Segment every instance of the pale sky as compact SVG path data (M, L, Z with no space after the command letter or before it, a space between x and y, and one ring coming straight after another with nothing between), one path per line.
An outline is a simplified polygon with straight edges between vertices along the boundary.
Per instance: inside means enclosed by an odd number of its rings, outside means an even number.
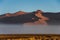
M39 9L45 12L60 12L60 0L0 0L0 14L9 13L7 12L12 13L19 11L31 12Z

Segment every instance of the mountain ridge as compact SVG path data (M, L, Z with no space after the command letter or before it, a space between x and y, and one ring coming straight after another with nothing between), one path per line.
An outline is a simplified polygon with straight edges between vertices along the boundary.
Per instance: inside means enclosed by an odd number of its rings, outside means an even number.
M12 14L10 13L8 15L5 14L1 16L0 14L0 22L2 22L2 23L21 23L22 24L22 23L25 23L28 22L30 19L29 19L31 17L31 14L34 14L35 13L35 11L34 12L23 12L23 11L18 11L18 12ZM60 25L60 12L57 12L57 13L52 13L52 12L43 12L43 15L49 18L49 19L48 21L46 21L49 25ZM32 19L31 22L37 21L35 20L33 21ZM27 20L24 19L24 16ZM21 20L23 18L24 21ZM21 18L21 19L18 18ZM20 21L19 20L20 20Z

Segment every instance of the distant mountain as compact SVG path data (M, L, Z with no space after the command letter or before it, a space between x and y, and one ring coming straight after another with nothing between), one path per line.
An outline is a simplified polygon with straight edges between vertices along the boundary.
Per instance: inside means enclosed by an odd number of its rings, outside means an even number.
M36 12L31 12L27 13L29 12L18 11L18 12L12 14L10 13L5 14L1 15L0 16L0 22L3 23L11 23L16 24L20 23L21 24L29 22L34 22L38 20L38 19L33 20L29 19L33 16L31 15L35 13ZM48 22L47 20L46 22L50 25L60 25L60 12L55 13L49 12L43 12L43 15L49 18Z
M60 12L56 13L55 13L46 12L42 14L50 19L48 22L47 20L48 24L53 25L60 25Z
M1 15L0 14L0 18L9 17L21 15L26 13L22 11L19 11L15 13L8 13Z

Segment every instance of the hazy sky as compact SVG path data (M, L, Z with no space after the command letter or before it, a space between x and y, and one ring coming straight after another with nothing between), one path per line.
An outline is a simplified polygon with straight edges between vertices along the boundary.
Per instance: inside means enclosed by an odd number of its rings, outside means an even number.
M34 11L38 9L42 10L46 12L46 11L49 12L60 12L60 0L0 0L0 14L9 13L7 12L13 13L21 10L24 11L29 12Z

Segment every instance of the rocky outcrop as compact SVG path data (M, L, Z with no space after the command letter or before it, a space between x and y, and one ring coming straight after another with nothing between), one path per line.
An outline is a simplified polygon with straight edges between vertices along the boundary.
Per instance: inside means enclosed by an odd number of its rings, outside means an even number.
M17 16L18 15L26 14L24 13L26 12L21 11L19 11L13 14Z
M5 16L8 17L12 16L12 14L10 13L6 13Z
M2 16L0 14L0 18L9 17L21 15L25 14L26 13L22 11L19 11L15 13L7 13Z

